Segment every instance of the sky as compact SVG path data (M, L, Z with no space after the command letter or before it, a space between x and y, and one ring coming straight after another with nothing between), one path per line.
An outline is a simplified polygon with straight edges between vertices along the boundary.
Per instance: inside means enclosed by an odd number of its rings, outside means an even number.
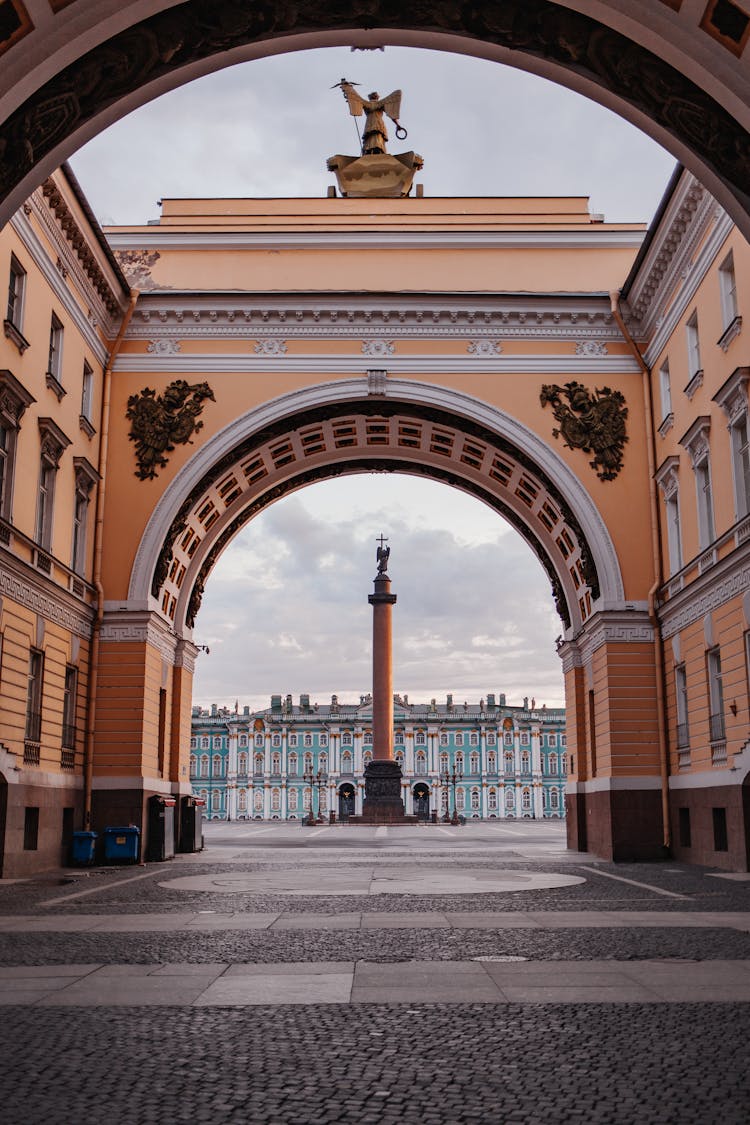
M371 593L377 536L388 535L392 551L389 569L398 601L394 611L394 690L417 702L452 694L474 703L491 690L520 705L524 695L551 706L563 704L562 673L554 642L561 629L544 571L520 536L481 502L447 486L412 477L372 473L316 484L278 501L248 524L222 555L209 580L193 637L211 651L198 657L193 701L202 705L268 707L272 693L306 693L321 704L333 694L348 702L371 690ZM325 170L329 155L358 153L356 125L335 85L342 77L361 83L360 92L404 90L400 122L409 130L408 140L391 145L391 151L416 150L426 163L417 178L427 195L584 195L610 221L649 222L674 168L674 158L625 121L583 97L540 78L484 60L402 47L367 53L331 48L243 63L190 83L131 113L81 149L70 161L101 224L140 224L159 217L159 199L172 197L323 196L334 177Z

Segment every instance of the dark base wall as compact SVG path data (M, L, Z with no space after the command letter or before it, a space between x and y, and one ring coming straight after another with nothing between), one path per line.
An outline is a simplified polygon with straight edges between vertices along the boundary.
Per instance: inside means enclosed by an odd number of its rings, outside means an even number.
M674 858L682 861L734 871L750 871L750 785L723 786L671 790L670 799Z
M660 791L636 789L566 794L566 807L568 842L569 847L590 852L598 857L618 862L650 862L668 858L664 846Z
M4 878L19 878L68 865L72 831L82 828L83 795L81 788L26 784L8 785L1 781L0 798L0 875ZM36 840L29 830L37 820ZM38 815L32 812L28 818L26 809L38 810Z

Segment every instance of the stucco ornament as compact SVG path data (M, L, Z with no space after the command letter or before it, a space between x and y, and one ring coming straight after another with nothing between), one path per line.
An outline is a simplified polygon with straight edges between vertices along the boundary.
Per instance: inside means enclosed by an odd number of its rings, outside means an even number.
M543 385L540 396L542 406L551 405L559 427L552 430L554 438L562 436L567 447L595 454L589 463L602 481L614 480L622 469L624 444L628 441L626 426L628 411L623 394L606 387L591 392L581 383L573 381L562 386L551 384Z
M215 401L214 393L207 382L191 385L184 380L176 380L168 385L162 394L148 387L128 399L126 414L131 423L129 438L135 443L137 467L135 475L142 480L155 479L158 469L166 467L169 455L177 444L191 443L192 435L203 427L203 422L199 420L205 398Z

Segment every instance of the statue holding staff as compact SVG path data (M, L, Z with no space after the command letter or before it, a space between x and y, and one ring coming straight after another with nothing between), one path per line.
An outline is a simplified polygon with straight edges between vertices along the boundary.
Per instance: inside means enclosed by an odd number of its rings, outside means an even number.
M385 154L387 150L388 135L385 122L386 115L395 123L397 139L404 139L408 133L400 124L398 119L400 112L402 90L397 90L381 99L377 92L372 92L365 99L354 89L355 85L343 78L337 85L341 88L352 116L359 117L365 114L365 123L362 140L362 155Z

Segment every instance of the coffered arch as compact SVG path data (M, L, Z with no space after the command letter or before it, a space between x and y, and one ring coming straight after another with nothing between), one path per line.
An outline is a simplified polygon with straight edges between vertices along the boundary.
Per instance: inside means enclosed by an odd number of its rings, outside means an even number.
M629 0L481 0L471 5L438 3L405 5L392 0L298 0L293 4L285 0L186 0L182 3L148 0L117 4L104 0L29 5L21 0L5 0L0 88L0 223L7 219L50 171L101 129L157 95L225 65L278 52L341 44L368 47L387 44L420 46L472 54L536 72L599 101L648 132L690 168L732 216L746 235L750 234L750 87L744 56L750 36L750 20L741 4ZM503 112L494 112L487 119L502 123Z
M234 421L201 448L163 494L147 526L136 555L129 588L130 604L148 605L165 619L178 636L184 636L192 627L209 574L223 550L250 519L285 494L332 476L361 472L396 471L432 477L477 496L510 522L528 542L547 572L564 629L576 632L597 608L623 606L623 581L611 538L590 496L559 456L526 427L487 404L456 391L407 380L388 379L386 396L378 379L348 379L283 396Z

